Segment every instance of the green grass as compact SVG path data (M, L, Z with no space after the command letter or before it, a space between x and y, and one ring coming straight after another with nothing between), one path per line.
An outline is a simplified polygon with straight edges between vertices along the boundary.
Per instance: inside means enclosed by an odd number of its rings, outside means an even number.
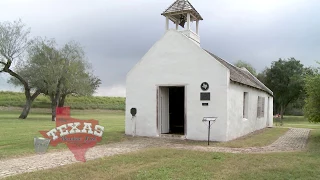
M16 157L34 154L33 138L42 136L38 131L48 131L55 127L55 122L51 121L50 109L38 109L32 108L29 117L25 120L17 119L21 109L10 110L4 111L0 111L0 159ZM115 142L127 139L124 134L124 111L93 110L71 110L71 116L83 120L93 119L98 120L101 125L105 127L105 130L102 141L97 144L106 144L111 142ZM210 146L235 147L259 147L269 145L287 131L287 129L279 128L272 128L263 130L246 136L229 142L221 143L216 143L212 142ZM189 145L202 145L206 146L206 142L192 141L178 141L177 143L185 143ZM66 149L66 144L60 144L56 147L50 146L48 152L53 151Z
M260 130L237 139L231 141L225 142L210 142L210 146L217 147L225 147L238 148L257 147L261 147L266 146L271 144L281 136L285 134L289 129L287 128L265 128L267 129ZM191 141L187 140L187 141L180 142L182 141L175 141L178 143L183 143L189 145L198 145L207 146L207 142Z
M40 109L32 108L29 117L25 120L16 119L21 109L10 110L4 111L0 111L0 159L16 157L34 154L33 137L41 137L40 131L50 130L55 127L55 122L51 121L50 109ZM94 119L98 120L101 125L105 127L105 132L101 142L97 144L104 144L121 141L127 139L124 134L124 111L92 110L71 110L71 117L82 119L83 120ZM283 128L269 128L248 135L232 141L226 142L211 142L210 146L230 147L234 148L255 147L260 147L269 145L285 133L289 129ZM207 142L191 141L173 141L175 143L183 143L189 145L200 145L207 146ZM50 146L48 152L67 149L65 144L61 144L56 147ZM12 133L13 130L16 133Z
M20 111L0 111L0 159L9 158L16 156L21 156L25 155L34 154L33 138L42 136L38 131L48 131L55 127L55 122L51 122L50 110L46 109L45 110L41 109L42 110L33 109L28 118L25 120L16 119ZM107 144L107 143L120 141L125 139L124 132L124 111L91 110L72 110L70 115L74 118L78 118L84 120L94 119L99 121L99 124L105 127L105 131L102 138L102 141L97 144ZM50 146L48 152L58 150L65 149L67 145L61 144L56 147Z
M307 180L313 180L320 179L320 130L312 131L307 152L301 152L273 153L265 154L234 154L224 153L202 152L184 150L164 149L160 148L154 149L149 149L138 152L95 160L84 163L79 163L48 170L34 172L6 178L9 179L79 179L112 179L116 180L135 179L157 179L161 180L174 179L210 179L265 180L273 179L290 180L300 179Z
M96 97L92 96L88 97L82 97L68 96L66 99L65 106L69 106L73 109L96 109L119 110L124 110L125 108L125 98L121 97ZM0 106L9 107L23 107L25 103L25 97L24 93L12 92L8 92L0 91ZM32 105L32 107L37 108L50 108L50 101L49 97L43 95L39 95L35 100Z
M256 147L261 147L266 146L271 144L275 141L281 136L285 134L289 129L281 128L267 128L248 135L237 139L232 141L220 143L216 143L216 146L230 147L235 148Z
M285 116L283 120L283 126L281 127L286 127L301 128L318 129L320 129L320 123L312 123L310 122L302 116ZM279 119L274 118L274 124L277 128L279 125Z
M307 180L320 179L320 129L316 128L311 133L308 145L308 150L302 152L298 152L255 154L235 154L225 153L203 152L158 148L149 149L124 155L119 155L111 157L107 157L83 163L79 163L63 166L57 168L40 171L9 177L6 179L116 179L157 179L161 180L172 179L238 179L248 180L282 179L286 180L299 179ZM38 130L48 130L54 127L54 122L50 122L50 115L49 110L33 110L28 120L18 120L14 117L20 112L5 111L0 112L0 154L2 158L17 155L33 153L33 136L40 136ZM99 120L100 124L106 127L107 132L105 133L101 144L123 140L124 126L124 113L120 111L101 111L97 110L85 111L74 111L71 112L72 117L83 119L94 119ZM264 146L269 143L287 131L287 128L270 128L227 143L218 143L213 145L237 147ZM302 117L286 117L286 124L300 124L304 126L310 125Z

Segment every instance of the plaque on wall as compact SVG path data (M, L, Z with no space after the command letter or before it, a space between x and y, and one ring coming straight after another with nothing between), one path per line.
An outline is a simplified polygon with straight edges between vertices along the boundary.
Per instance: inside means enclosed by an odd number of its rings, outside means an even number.
M201 89L204 91L207 91L209 88L209 84L207 82L203 82L201 85Z
M210 99L210 93L209 92L207 93L200 93L200 100L203 101L209 101Z

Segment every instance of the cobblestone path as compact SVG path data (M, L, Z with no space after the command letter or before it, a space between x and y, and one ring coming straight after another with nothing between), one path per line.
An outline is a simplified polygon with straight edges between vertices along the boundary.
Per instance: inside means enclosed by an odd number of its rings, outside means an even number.
M215 152L244 153L259 153L274 152L289 151L302 150L306 145L310 130L308 129L304 129L292 128L284 135L270 145L265 147L239 148L215 147L198 146L173 143L170 139L148 138L138 138L131 141L127 141L123 142L104 145L94 147L88 150L86 154L86 159L89 160L110 156L132 152L151 147L162 147L178 149L182 149L202 151ZM45 154L6 160L0 162L0 179L5 177L28 172L47 169L78 162L74 157L70 150L61 152L47 153Z
M187 145L176 144L172 144L168 147L172 148L194 150L212 152L218 152L239 153L258 153L279 152L298 151L303 150L306 146L310 131L310 129L295 128L291 128L286 134L282 136L270 145L263 147L238 148L218 147L193 146Z

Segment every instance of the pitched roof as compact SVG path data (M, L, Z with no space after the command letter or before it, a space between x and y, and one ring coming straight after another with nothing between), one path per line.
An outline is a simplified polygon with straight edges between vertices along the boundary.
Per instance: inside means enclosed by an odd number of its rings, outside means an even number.
M221 58L217 56L206 50L204 50L208 53L218 61L222 64L229 69L230 73L230 80L234 82L249 86L263 91L268 93L273 96L273 92L269 89L261 82L246 69L245 68L243 69L237 67L233 65Z
M193 13L199 20L203 20L203 18L201 16L192 5L188 0L177 0L170 6L160 15L164 15L178 12L189 11Z

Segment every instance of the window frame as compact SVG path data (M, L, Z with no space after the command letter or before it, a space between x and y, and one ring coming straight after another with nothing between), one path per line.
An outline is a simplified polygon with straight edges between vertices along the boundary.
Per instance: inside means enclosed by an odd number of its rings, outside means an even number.
M264 118L265 116L265 97L259 96L258 95L257 110L257 118Z
M242 115L243 119L248 119L248 114L249 100L249 92L243 92L243 113Z

